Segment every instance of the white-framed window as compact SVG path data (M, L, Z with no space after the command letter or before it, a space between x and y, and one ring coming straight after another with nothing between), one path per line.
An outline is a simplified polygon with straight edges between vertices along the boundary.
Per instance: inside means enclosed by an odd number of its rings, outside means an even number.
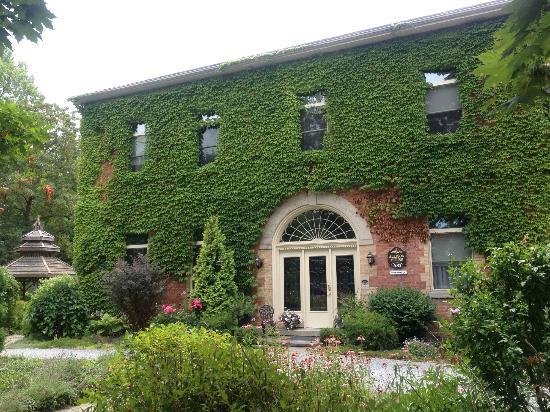
M127 261L131 261L135 257L138 255L146 255L148 251L148 235L144 234L131 234L126 236L126 257Z
M456 81L453 74L449 72L424 72L426 82L431 86L426 95L426 110L428 126L431 133L451 133L457 130L462 113Z
M311 95L301 96L303 107L301 113L301 123L302 133L301 146L303 151L315 150L319 150L323 148L323 141L327 128L327 123L325 117L325 95L322 93L317 93Z
M132 171L139 171L143 167L145 160L146 131L146 126L143 122L139 124L137 124L132 138L132 148L131 165Z
M447 290L452 288L448 270L451 265L456 266L469 259L472 258L472 251L466 245L465 237L463 231L464 219L457 218L452 220L444 219L439 219L431 222L430 237L431 259L433 286L433 290Z
M219 124L220 120L220 116L214 113L215 114L205 114L201 115L201 121L203 125L200 133L199 156L199 165L204 165L212 162L216 159L217 151L218 139L220 128Z

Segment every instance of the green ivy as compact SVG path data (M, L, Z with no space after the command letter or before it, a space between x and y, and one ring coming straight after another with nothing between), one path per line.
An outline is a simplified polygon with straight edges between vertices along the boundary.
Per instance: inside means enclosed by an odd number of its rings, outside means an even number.
M488 118L483 103L496 94L502 96L497 103L506 100L505 90L484 91L480 80L471 72L477 66L477 56L491 45L492 33L500 26L500 20L412 37L309 59L190 83L152 93L135 95L81 106L82 153L78 204L75 219L75 267L81 275L110 268L124 253L126 233L150 233L150 255L177 277L188 274L193 252L193 233L201 232L207 216L218 214L229 247L235 251L238 287L245 292L254 286L252 271L254 249L270 214L281 202L303 190L328 191L364 186L377 190L392 185L400 189L399 215L432 217L462 214L469 220L466 232L470 246L479 250L530 234L548 236L548 150L549 124L540 101L528 108L520 108L511 114L497 113ZM427 87L422 72L455 69L464 112L458 131L452 134L428 134L424 103ZM323 151L305 152L300 149L300 95L321 91L325 93L328 128ZM221 117L217 160L199 168L199 132L203 126L199 114L215 113ZM147 123L147 159L141 172L130 171L131 138L137 122ZM106 183L99 178L104 164L113 164L113 177Z

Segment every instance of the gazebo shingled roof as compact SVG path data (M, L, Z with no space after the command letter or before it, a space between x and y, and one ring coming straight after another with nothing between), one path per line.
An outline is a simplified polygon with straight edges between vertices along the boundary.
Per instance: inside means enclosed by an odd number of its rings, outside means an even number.
M47 278L63 274L69 274L74 275L75 271L70 265L53 256L60 251L59 247L53 243L55 239L54 236L44 230L39 216L33 226L33 230L22 237L23 242L16 250L21 256L7 265L7 269L17 280L28 280L42 278Z

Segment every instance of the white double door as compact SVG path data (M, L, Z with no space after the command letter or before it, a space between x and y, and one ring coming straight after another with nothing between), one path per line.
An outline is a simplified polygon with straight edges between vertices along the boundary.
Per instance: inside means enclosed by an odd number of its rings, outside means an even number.
M300 313L304 322L304 327L319 328L333 326L337 311L338 300L345 296L353 295L357 296L357 274L358 276L356 253L356 248L325 248L323 249L309 249L281 251L279 265L282 283L282 297L282 308Z

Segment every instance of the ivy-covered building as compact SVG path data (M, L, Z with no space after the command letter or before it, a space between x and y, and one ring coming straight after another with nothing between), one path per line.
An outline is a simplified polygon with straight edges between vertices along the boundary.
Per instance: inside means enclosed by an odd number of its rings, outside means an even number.
M454 262L472 257L482 259L486 248L526 236L547 238L549 226L548 155L549 120L542 101L509 113L491 110L510 96L505 86L487 92L472 71L479 62L475 57L492 45L492 35L505 18L503 0L327 39L272 53L178 73L73 98L81 112L82 154L75 232L75 270L89 286L84 289L93 305L102 305L101 275L127 253L146 252L174 277L170 299L177 300L189 276L206 218L218 214L229 246L235 251L238 287L256 294L259 303L273 304L277 316L285 308L301 312L306 327L332 326L339 297L351 293L363 299L372 289L404 284L425 292L437 301L441 315L447 310L450 284L446 269Z

